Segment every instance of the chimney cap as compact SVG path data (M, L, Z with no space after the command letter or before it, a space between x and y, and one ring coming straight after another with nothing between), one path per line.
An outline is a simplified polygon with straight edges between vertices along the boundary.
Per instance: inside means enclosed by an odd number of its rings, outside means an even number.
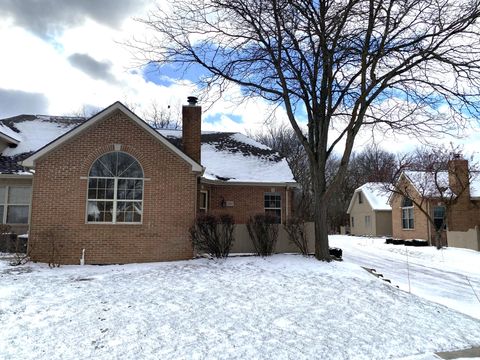
M188 104L191 106L195 106L197 104L198 100L198 98L194 96L188 96L187 99Z
M452 158L456 160L457 159L463 159L463 157L461 153L453 153L452 156L453 154Z

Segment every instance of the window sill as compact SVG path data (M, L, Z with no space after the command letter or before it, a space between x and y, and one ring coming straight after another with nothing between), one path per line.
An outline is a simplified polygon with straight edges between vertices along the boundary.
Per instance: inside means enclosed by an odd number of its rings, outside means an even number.
M112 226L112 225L117 226L128 225L126 226L137 225L143 225L143 223L141 222L122 223L101 222L85 222L86 225L105 225Z

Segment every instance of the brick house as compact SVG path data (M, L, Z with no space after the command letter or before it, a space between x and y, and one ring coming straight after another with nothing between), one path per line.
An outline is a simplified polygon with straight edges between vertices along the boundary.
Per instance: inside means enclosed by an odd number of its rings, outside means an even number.
M392 221L393 237L403 239L425 239L434 245L435 227L441 228L446 208L439 197L437 187L442 187L457 199L448 209L446 229L442 233L442 241L444 245L480 250L480 183L478 176L474 176L469 172L467 160L458 157L449 161L448 170L436 173L437 180L435 182L435 174L422 171L406 171L402 173L396 186L402 189L402 193L410 195L408 197L397 194L391 194L390 201L392 209ZM429 213L434 223L429 222L427 217L415 203L421 203L424 210Z
M199 211L215 214L231 213L238 224L245 223L249 216L263 211L278 215L279 221L285 221L292 213L292 190L296 184L286 161L275 152L239 133L201 132L201 107L196 105L196 99L190 97L188 105L183 107L182 131L154 129L118 101L89 119L26 115L0 120L0 143L3 147L0 163L0 197L4 194L3 223L11 224L16 233L29 231L29 244L33 260L48 262L54 257L61 264L77 264L85 249L85 263L96 264L123 263L188 259L194 257L188 231Z
M369 182L356 189L353 194L347 210L350 220L350 232L352 235L383 236L392 235L392 210L390 204L388 203L389 195L386 184L377 182Z

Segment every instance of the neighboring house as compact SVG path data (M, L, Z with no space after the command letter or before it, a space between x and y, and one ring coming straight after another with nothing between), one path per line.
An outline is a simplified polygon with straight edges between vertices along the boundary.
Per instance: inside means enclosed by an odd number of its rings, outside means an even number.
M388 202L389 195L386 183L381 183L369 182L356 189L350 202L347 212L350 218L350 234L355 235L384 236L388 236L392 234L392 210Z
M92 264L120 263L188 259L194 256L188 233L198 212L206 212L214 214L231 213L239 224L245 223L249 216L259 213L274 213L282 223L292 214L292 188L297 187L286 161L275 152L239 133L201 132L201 107L196 105L196 99L190 97L188 105L183 107L183 131L154 129L118 101L90 119L26 115L0 120L0 143L3 147L0 163L1 168L0 199L3 193L3 222L9 224L19 233L29 230L29 245L33 260L48 262L54 257L61 264L77 264L85 248L85 262Z
M410 196L403 196L399 194L391 194L390 201L392 212L393 237L403 239L427 239L431 244L435 244L435 230L442 227L445 211L448 211L446 228L442 235L443 245L468 248L480 251L480 182L478 177L469 176L468 161L460 158L455 158L449 162L448 171L441 171L436 173L420 171L406 171L402 173L396 186L402 189L402 193ZM438 187L443 188L445 194L453 198L458 197L447 210L439 194ZM433 225L427 217L415 203L422 204L422 208L432 217Z

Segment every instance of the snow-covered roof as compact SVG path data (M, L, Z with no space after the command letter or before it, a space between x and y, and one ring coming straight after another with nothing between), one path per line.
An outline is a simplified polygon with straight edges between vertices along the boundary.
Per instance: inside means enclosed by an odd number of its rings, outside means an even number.
M440 196L439 187L446 189L443 193L444 196L452 195L449 184L449 176L448 171L440 171L436 172L420 171L404 171L403 173L413 185L420 195L428 197L433 197ZM480 174L476 173L472 173L470 180L470 198L480 198Z
M34 152L85 121L85 118L75 117L36 115L21 115L0 120L0 132L15 140L15 146L5 148L0 155L0 174L31 175L32 172L18 164Z
M285 159L281 157L275 151L239 133L213 132L202 132L201 139L201 147L202 165L206 168L203 176L205 180L221 181L229 183L241 182L250 183L295 183L293 175ZM86 121L84 117L68 117L37 115L21 115L14 117L0 120L0 132L17 141L14 147L8 147L4 149L0 157L0 174L32 174L29 170L19 165L18 163ZM182 130L156 130L181 151L181 144Z
M357 194L361 192L366 200L374 211L391 211L391 207L388 201L389 197L388 184L380 182L368 182L356 189L353 195L348 208L347 213L350 214L354 204L357 197Z
M201 161L205 169L203 177L206 180L221 181L228 183L295 183L292 172L285 159L276 152L266 146L255 141L240 133L216 132L202 132L201 139ZM177 146L181 147L181 140L182 134L181 130L162 130L158 131Z

